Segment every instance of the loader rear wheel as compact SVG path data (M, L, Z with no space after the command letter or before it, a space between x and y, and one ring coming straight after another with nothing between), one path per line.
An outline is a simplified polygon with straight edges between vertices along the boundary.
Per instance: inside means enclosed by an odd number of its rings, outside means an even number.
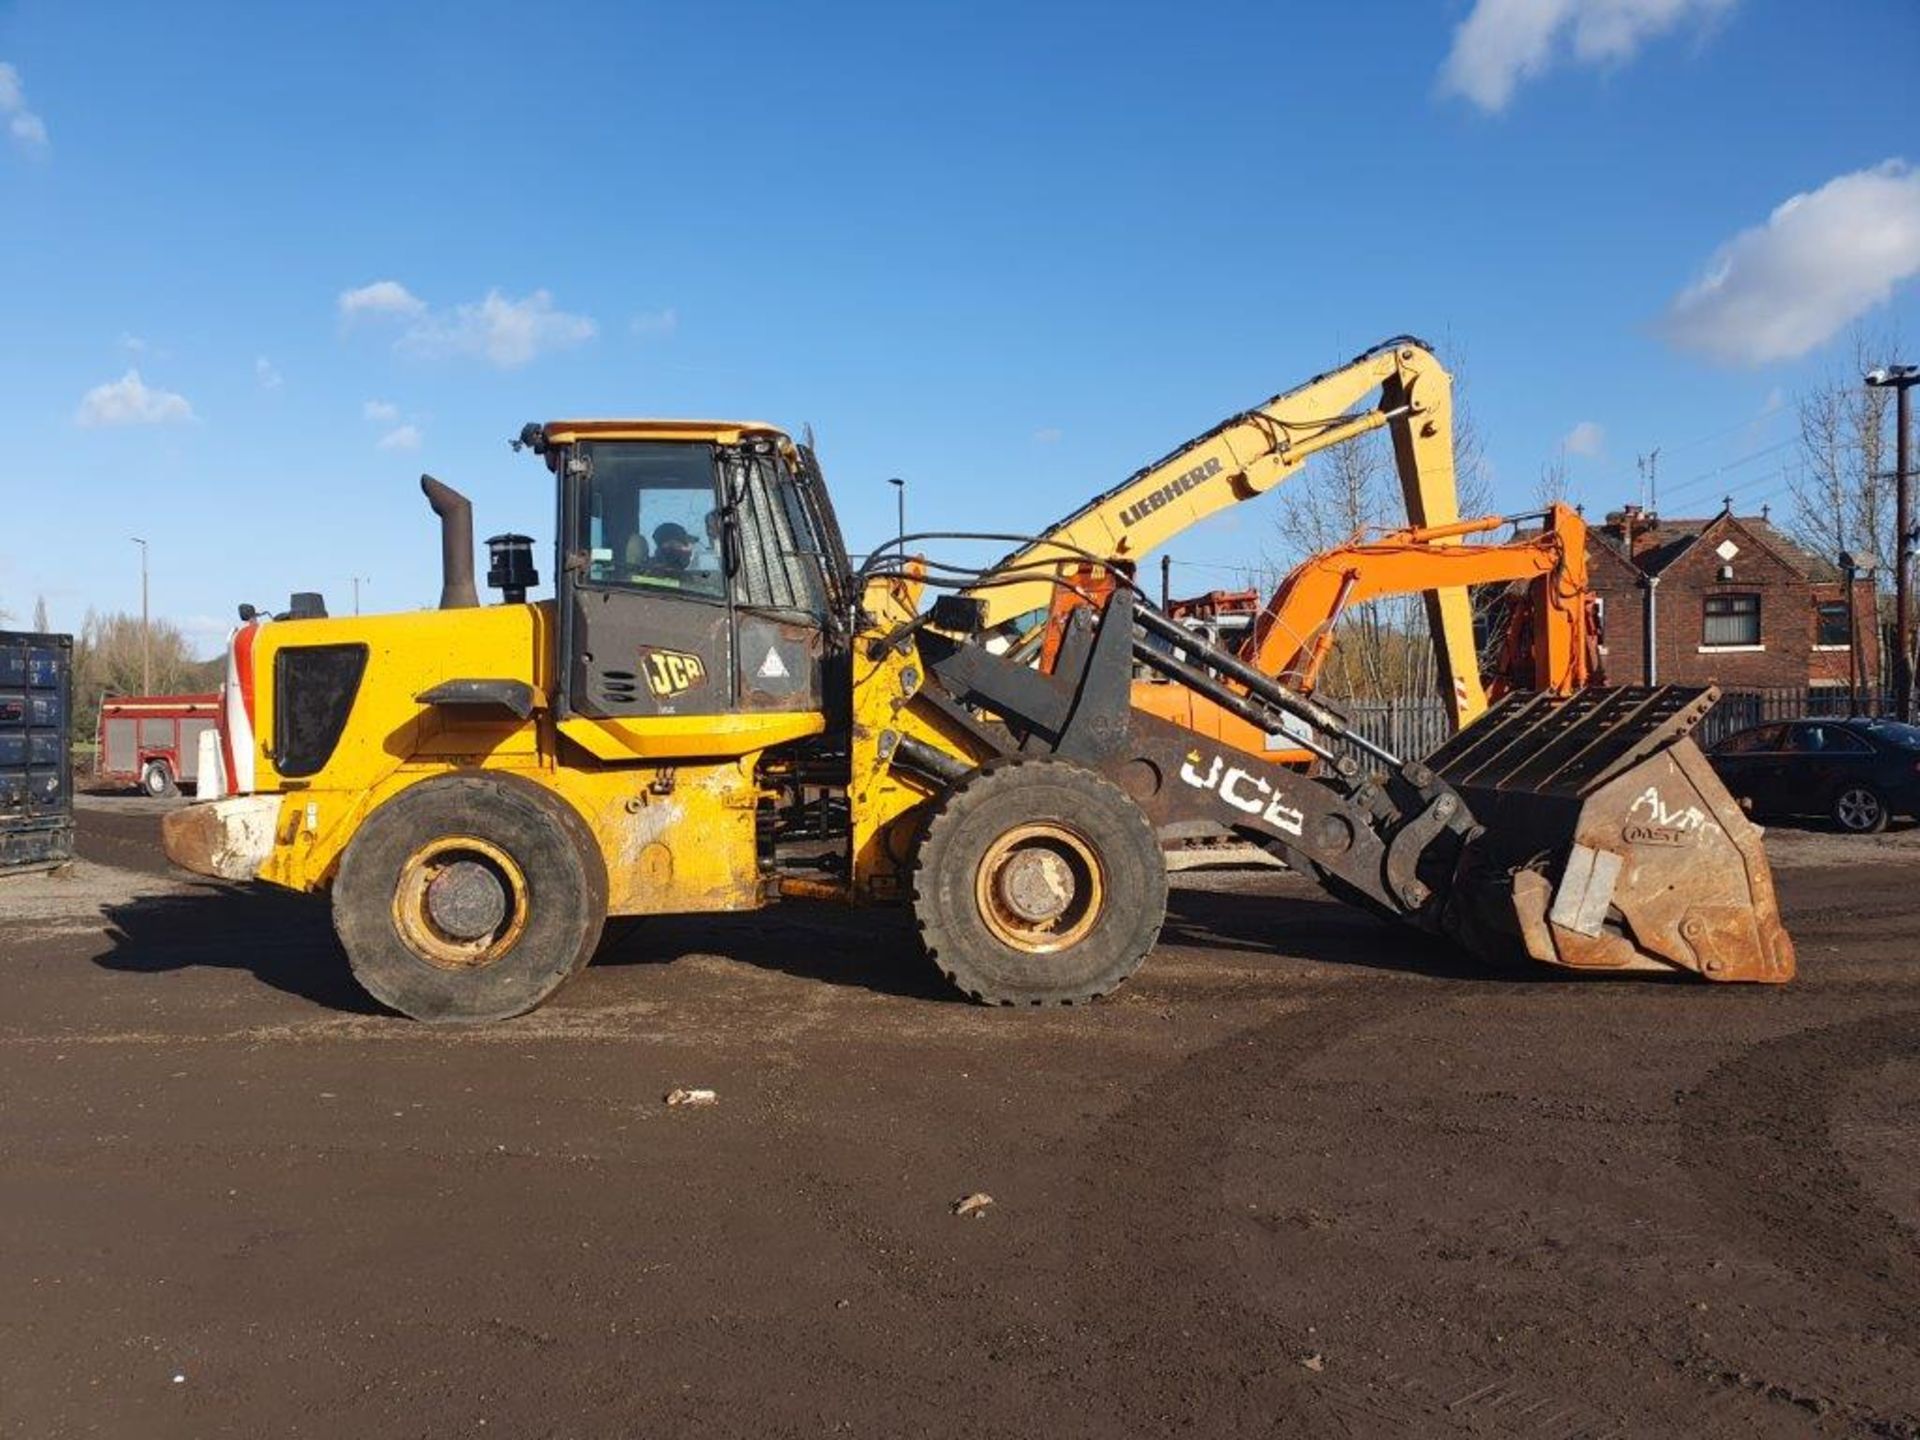
M608 882L599 849L577 811L549 791L519 777L492 775L439 778L408 788L373 812L347 847L333 891L333 921L356 978L376 1000L412 1018L428 1022L469 1023L503 1019L527 1012L542 1003L590 958L604 924Z
M926 824L914 870L912 905L927 953L951 982L978 1002L1005 1005L1074 1004L1110 993L1128 978L1152 949L1164 919L1167 886L1164 860L1154 828L1126 793L1085 769L1057 760L1016 760L979 771L948 792Z

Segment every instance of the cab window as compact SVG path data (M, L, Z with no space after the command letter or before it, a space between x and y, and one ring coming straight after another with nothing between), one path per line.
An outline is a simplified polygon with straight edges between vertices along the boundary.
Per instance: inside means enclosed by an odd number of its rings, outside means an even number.
M714 448L701 442L607 441L581 446L588 473L576 544L587 554L589 583L678 592L718 600L726 597Z
M783 458L770 449L741 449L722 459L733 504L732 521L737 563L733 582L737 603L757 609L792 612L813 619L823 618L826 608L823 569L825 559L796 486L796 480Z

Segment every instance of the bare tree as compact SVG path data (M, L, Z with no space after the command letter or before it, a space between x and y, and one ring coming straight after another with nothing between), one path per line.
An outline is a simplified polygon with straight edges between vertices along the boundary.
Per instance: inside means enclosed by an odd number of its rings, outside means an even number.
M1789 479L1792 512L1787 526L1796 539L1820 557L1834 561L1843 550L1874 566L1881 588L1891 593L1895 563L1894 486L1890 471L1891 391L1864 386L1861 375L1898 351L1898 335L1856 328L1849 348L1850 364L1839 366L1798 398L1798 418L1802 468Z
M76 737L90 736L102 697L141 694L142 660L141 622L138 616L118 613L105 615L89 610L75 639L73 658L73 724ZM151 625L152 691L159 694L202 692L217 687L224 672L224 659L194 661L184 633L170 621L156 618Z
M51 630L46 604L43 596L37 596L34 608L32 625L35 632L46 633Z
M1454 372L1454 397L1453 445L1456 487L1460 512L1463 517L1485 514L1492 508L1494 491L1492 467L1485 454L1485 441L1470 401L1464 370L1457 365Z
M1560 446L1550 460L1542 464L1534 492L1534 501L1543 509L1550 504L1567 502L1570 493L1568 461L1565 446Z

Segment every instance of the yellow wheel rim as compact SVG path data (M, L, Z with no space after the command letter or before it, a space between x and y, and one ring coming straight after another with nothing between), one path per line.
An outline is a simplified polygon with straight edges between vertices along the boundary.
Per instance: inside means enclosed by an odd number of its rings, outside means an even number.
M404 864L394 891L393 918L397 931L410 950L421 959L445 970L472 970L492 964L511 949L525 928L529 911L526 875L513 857L494 843L472 836L439 837L415 849Z
M1092 930L1104 908L1107 885L1105 869L1092 845L1073 828L1053 822L1033 822L1008 830L989 847L976 870L976 903L982 919L994 936L1009 947L1031 954L1055 953L1076 944Z

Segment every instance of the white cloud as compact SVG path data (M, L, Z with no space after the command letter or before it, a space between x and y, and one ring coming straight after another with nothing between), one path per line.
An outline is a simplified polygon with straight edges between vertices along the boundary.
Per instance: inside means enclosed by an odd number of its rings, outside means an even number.
M640 313L634 316L630 324L631 334L643 338L668 338L677 333L679 320L675 307L668 307L658 311Z
M384 451L411 451L419 449L422 442L422 433L414 424L403 424L383 435L377 443L377 448Z
M181 394L147 386L136 369L130 369L121 379L95 387L84 396L75 415L76 423L87 428L141 424L162 424L192 421L195 417L188 401Z
M510 298L494 288L482 300L441 309L429 305L396 281L385 280L340 294L339 309L349 322L361 317L393 318L404 322L395 344L404 353L427 358L462 356L482 359L502 369L519 368L542 354L581 345L599 332L594 319L555 309L550 291L538 288L523 298ZM668 310L649 317L653 334L668 335L678 325L676 312Z
M1461 95L1485 111L1503 111L1522 80L1538 78L1569 52L1575 63L1593 65L1625 63L1648 41L1689 22L1708 23L1731 9L1739 0L1479 0L1457 29L1440 77L1441 92Z
M261 356L256 358L254 370L258 387L264 390L276 390L282 387L284 380L283 376L267 357Z
M17 149L30 156L41 156L50 144L45 121L27 106L24 88L16 68L6 62L0 62L0 117L5 117L8 132Z
M138 354L144 352L148 347L147 343L142 337L128 333L123 333L117 343L131 354Z
M1603 451L1605 438L1604 429L1599 423L1587 419L1575 424L1561 442L1562 448L1568 455L1586 457L1597 456Z
M396 280L382 280L357 288L344 291L338 296L338 308L343 317L350 320L362 317L383 316L413 317L423 314L428 307Z
M1060 428L1048 426L1036 429L1032 435L1034 443L1048 446L1058 444L1064 436Z
M363 405L363 417L369 421L385 423L397 419L399 412L398 407L390 402L379 400L368 400Z
M492 289L481 302L457 305L451 312L430 312L407 329L400 342L401 349L424 357L463 356L481 358L502 369L519 368L543 353L569 348L593 338L598 325L590 318L554 309L550 292L540 289L517 301Z
M1890 160L1878 166L1837 177L1812 192L1795 195L1776 208L1765 223L1743 231L1715 252L1703 276L1672 301L1663 320L1664 335L1676 346L1726 362L1757 363L1796 357L1820 344L1855 319L1889 299L1898 283L1920 272L1920 177L1904 161Z
M20 113L12 116L9 121L9 132L15 142L29 153L36 153L48 146L49 138L44 120L34 113Z

